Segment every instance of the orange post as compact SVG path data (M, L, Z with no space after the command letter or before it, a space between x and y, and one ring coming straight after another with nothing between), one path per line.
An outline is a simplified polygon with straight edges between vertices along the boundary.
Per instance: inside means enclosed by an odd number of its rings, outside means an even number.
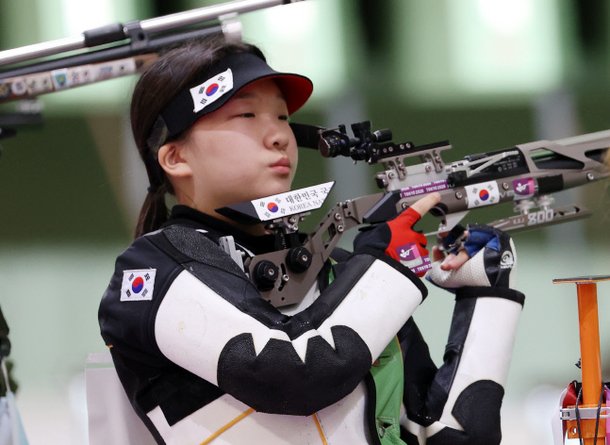
M581 361L582 383L582 401L578 408L598 408L602 387L599 323L596 282L610 280L610 276L590 276L586 277L559 279L552 280L556 283L575 283L577 288ZM568 421L568 438L582 438L585 445L594 445L595 438L596 419L581 419L580 424L581 437L579 437L576 421ZM605 419L600 419L597 423L597 445L605 445Z
M595 283L577 283L577 289L579 320L581 358L582 383L583 387L583 404L598 406L601 390L601 370L600 341L598 315L598 307L596 285Z

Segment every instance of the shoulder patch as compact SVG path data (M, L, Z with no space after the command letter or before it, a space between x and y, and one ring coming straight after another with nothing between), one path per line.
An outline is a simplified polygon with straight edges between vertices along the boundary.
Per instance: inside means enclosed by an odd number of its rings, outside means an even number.
M123 277L122 281L120 301L141 301L152 300L156 273L156 269L149 269L127 270L123 271Z

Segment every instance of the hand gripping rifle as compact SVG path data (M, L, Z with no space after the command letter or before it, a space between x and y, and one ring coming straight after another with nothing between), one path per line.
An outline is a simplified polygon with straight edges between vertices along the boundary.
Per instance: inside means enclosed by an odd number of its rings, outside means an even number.
M526 229L576 220L591 215L588 210L578 205L554 207L553 193L605 179L610 175L603 162L610 143L610 130L553 141L544 140L522 144L503 150L466 156L461 160L445 164L441 155L453 147L446 141L420 146L408 142L395 143L389 130L371 131L370 121L351 125L353 136L348 135L345 126L331 129L291 123L300 146L317 149L325 157L344 156L371 164L381 164L384 169L375 175L377 185L384 191L337 203L322 220L317 229L303 241L297 236L298 224L310 211L321 207L332 186L332 182L218 209L223 214L243 223L265 223L267 228L275 233L279 250L250 257L241 253L228 241L226 249L250 276L266 299L276 306L292 304L302 300L345 231L363 223L374 224L389 220L428 193L439 192L442 200L430 213L440 219L438 232L450 232L471 210L510 201L514 203L515 214L488 224L506 231Z

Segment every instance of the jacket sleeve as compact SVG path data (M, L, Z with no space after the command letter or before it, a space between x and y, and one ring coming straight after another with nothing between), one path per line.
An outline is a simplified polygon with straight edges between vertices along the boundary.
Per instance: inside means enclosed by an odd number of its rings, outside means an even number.
M407 269L390 259L366 254L352 256L347 262L343 273L306 309L292 316L285 315L262 299L253 284L218 246L200 234L197 245L206 252L195 259L196 251L184 256L180 270L169 278L169 283L155 283L156 290L163 294L152 298L159 300L151 328L158 350L168 359L261 412L301 415L310 414L335 402L351 392L369 370L370 366L424 298L426 290L419 280ZM166 231L165 236L183 253L192 242L185 241L184 235Z

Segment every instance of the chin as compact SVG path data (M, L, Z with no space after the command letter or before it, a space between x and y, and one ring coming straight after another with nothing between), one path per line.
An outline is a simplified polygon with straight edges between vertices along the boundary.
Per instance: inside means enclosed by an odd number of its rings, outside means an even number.
M291 190L291 185L289 184L282 184L284 185L279 185L266 188L262 192L259 197L262 198L268 196L279 194L287 192Z

